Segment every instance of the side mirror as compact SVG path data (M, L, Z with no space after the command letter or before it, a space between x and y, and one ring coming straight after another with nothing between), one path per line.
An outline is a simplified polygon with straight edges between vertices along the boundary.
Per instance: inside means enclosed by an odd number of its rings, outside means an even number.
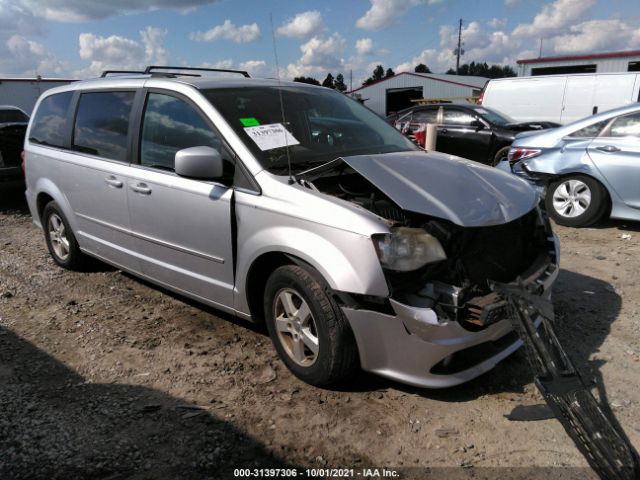
M471 125L477 130L481 130L485 128L485 124L481 121L477 119L473 121Z
M175 155L175 173L180 176L198 179L216 179L223 176L223 160L219 151L209 146L197 146L179 150Z

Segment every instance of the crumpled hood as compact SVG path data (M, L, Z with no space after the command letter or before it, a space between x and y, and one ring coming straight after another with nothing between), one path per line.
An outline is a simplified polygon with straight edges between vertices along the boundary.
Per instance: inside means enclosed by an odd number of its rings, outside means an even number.
M464 227L474 227L504 224L516 219L529 212L537 204L537 195L531 186L514 175L472 161L434 152L400 152L394 153L342 157L342 160L372 183L402 208L409 211L445 219Z

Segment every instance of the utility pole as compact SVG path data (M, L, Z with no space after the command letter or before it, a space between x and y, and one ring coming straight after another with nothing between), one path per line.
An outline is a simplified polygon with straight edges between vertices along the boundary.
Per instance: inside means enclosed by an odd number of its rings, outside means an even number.
M543 38L540 38L539 54L539 58L542 58L543 40Z
M353 91L353 86L352 82L353 78L352 69L350 69L350 81L349 79L350 86L349 90L352 91Z
M460 57L463 52L461 48L462 43L461 39L461 35L463 23L463 19L459 19L459 25L458 40L456 52L456 74L459 74L460 61Z

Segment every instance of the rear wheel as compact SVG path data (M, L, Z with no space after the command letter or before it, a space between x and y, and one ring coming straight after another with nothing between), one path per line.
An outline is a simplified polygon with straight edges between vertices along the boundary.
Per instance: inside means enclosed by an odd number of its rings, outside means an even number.
M44 207L42 218L42 222L45 234L46 243L50 254L55 262L62 267L72 270L82 270L88 263L89 259L82 253L70 227L59 206L55 201L51 201Z
M506 146L498 150L494 156L493 160L492 161L492 166L496 166L502 161L507 159L509 150L510 150L510 146Z
M594 179L584 175L571 175L553 182L548 186L545 200L546 208L550 215L558 224L572 227L587 226L596 222L604 215L607 205L607 194L603 186Z
M264 307L267 329L278 354L286 365L298 378L313 385L322 386L337 382L350 375L359 365L355 340L348 324L339 307L327 293L327 288L317 271L294 265L287 265L277 268L268 279L264 299Z

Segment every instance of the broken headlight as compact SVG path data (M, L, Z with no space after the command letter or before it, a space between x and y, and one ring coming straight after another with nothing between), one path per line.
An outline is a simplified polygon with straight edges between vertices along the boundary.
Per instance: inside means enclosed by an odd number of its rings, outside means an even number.
M415 270L427 264L445 260L446 256L443 248L438 239L419 228L398 227L400 228L392 228L390 234L378 234L371 236L381 264L383 268L396 271L410 271Z

